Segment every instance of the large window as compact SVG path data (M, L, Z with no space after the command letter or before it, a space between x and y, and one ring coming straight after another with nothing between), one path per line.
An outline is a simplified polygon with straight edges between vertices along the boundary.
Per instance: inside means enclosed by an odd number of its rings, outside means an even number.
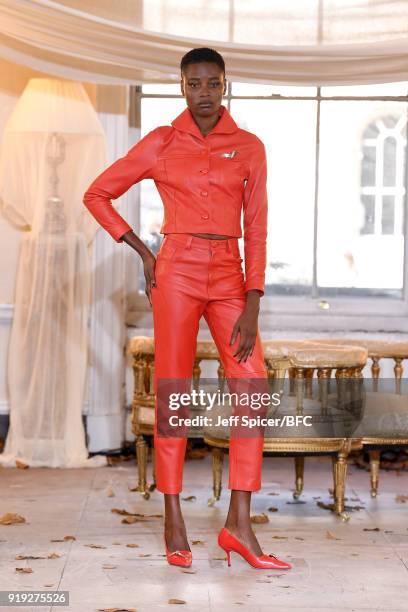
M269 209L268 232L268 263L266 271L266 296L287 296L294 304L297 296L318 300L362 297L402 302L404 295L404 260L406 193L407 174L406 170L408 82L381 85L328 87L280 87L235 83L230 84L224 102L239 126L257 134L265 144L268 157L268 187ZM178 85L144 85L139 95L143 135L158 125L169 124L186 106ZM162 204L153 181L142 181L140 235L156 251L162 238L159 232L163 214ZM239 245L243 253L242 237Z

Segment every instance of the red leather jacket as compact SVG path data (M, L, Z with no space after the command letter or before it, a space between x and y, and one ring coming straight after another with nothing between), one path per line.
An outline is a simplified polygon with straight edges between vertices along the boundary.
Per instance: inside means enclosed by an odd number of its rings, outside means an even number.
M267 198L266 185L267 169L265 149L261 140L253 134L238 127L226 107L222 105L220 109L220 119L206 137L202 135L188 107L168 126L160 126L150 132L131 148L125 156L117 160L96 178L84 194L83 202L102 227L118 242L122 242L122 235L133 229L114 208L111 200L119 197L134 184L145 178L150 178L154 180L164 205L164 217L160 233L210 233L241 237L241 213L243 212L245 276L245 290L258 289L264 293L267 229Z

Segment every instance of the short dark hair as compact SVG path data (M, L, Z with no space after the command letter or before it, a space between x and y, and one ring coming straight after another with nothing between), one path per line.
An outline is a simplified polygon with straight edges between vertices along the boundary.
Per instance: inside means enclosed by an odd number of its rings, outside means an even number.
M216 63L222 70L225 77L225 63L223 57L214 49L206 47L200 48L195 48L186 53L182 58L180 64L181 76L185 69L189 64L193 64L203 62L211 62Z

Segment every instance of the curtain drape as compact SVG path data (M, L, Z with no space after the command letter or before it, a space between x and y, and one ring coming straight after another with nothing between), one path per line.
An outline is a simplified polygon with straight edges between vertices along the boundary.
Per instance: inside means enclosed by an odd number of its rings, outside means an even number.
M103 129L82 85L68 81L35 78L30 80L7 123L0 153L0 212L16 227L23 230L17 269L14 313L7 359L7 379L10 401L10 425L4 450L0 455L0 465L14 467L17 459L33 467L96 467L107 463L104 455L88 456L82 413L86 387L88 356L88 321L91 293L90 246L99 226L84 209L81 198L87 186L106 164L106 143Z
M179 59L189 49L203 45L215 47L226 59L228 77L233 81L289 85L334 85L379 83L407 80L408 68L408 3L404 0L290 0L253 0L249 3L241 0L141 0L131 3L127 0L122 3L91 0L55 2L48 0L0 0L0 55L9 60L61 77L110 84L127 84L179 81Z

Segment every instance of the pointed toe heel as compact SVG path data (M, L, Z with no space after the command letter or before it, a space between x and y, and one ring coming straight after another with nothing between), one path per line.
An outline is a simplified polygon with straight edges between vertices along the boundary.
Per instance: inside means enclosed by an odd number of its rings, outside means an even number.
M164 539L167 562L171 565L173 565L187 568L191 566L192 562L192 552L188 550L178 550L171 552L169 550L165 538Z
M231 564L231 551L235 552L241 555L252 567L260 569L277 569L282 570L287 569L291 569L292 565L279 559L274 555L271 554L267 555L263 554L258 556L251 553L247 547L226 528L222 528L218 536L218 545L226 552L228 565L230 568Z

